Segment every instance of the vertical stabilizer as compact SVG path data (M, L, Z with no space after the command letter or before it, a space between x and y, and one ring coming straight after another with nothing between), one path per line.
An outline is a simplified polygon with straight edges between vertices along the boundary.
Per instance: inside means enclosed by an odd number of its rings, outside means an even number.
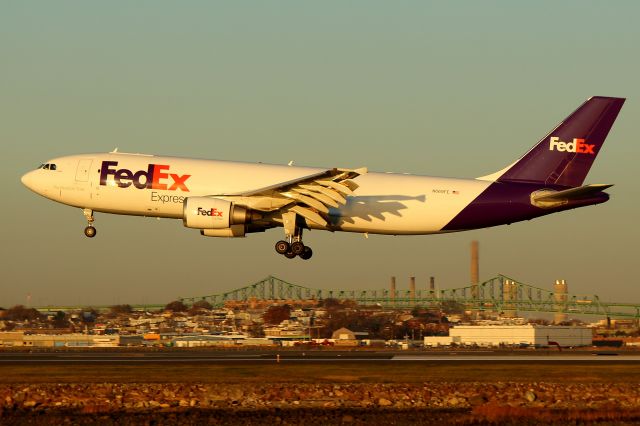
M621 98L594 96L586 101L575 111L549 133L544 138L519 160L502 172L483 178L503 182L522 182L552 184L569 187L581 186L586 176L601 148L625 100Z

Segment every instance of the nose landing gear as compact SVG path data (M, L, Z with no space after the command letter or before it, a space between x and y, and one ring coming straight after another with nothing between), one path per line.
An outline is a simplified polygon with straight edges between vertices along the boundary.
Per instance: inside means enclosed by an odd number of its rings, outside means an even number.
M96 228L92 225L95 220L93 215L93 211L90 209L83 209L83 213L88 222L88 226L84 229L84 233L86 237L91 238L95 237L96 233L97 233Z
M95 227L91 226L88 226L84 229L84 233L86 237L93 238L96 234L97 232Z

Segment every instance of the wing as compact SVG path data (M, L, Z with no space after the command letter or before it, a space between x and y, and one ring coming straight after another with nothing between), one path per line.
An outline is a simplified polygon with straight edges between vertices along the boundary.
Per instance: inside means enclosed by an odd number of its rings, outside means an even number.
M359 185L352 180L368 172L366 168L350 169L342 169L334 168L292 180L241 193L218 195L211 195L212 197L223 198L254 210L265 212L293 212L321 226L328 226L327 218L330 208L346 204L346 197L353 194Z

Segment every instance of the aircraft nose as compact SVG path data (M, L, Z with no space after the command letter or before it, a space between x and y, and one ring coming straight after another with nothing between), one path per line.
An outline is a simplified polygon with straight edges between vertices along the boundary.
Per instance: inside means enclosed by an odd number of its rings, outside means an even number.
M32 191L36 192L34 188L35 188L35 171L30 171L22 176L21 179L22 184Z

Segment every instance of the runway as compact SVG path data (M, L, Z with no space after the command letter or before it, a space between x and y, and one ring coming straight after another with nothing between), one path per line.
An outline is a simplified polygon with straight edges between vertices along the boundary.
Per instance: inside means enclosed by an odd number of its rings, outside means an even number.
M128 352L88 351L86 352L54 352L38 353L18 352L0 353L0 364L129 364L163 363L170 364L261 363L343 363L347 362L370 363L420 362L429 363L447 363L451 364L472 362L491 363L635 363L640 362L640 355L614 352L573 352L569 353L549 352L530 354L501 353L496 351L471 352L406 353L362 351L247 351L240 352L210 351L196 351Z
M583 383L618 381L640 383L640 357L637 353L612 355L608 353L595 354L590 352L476 351L445 352L407 351L400 352L361 350L346 351L332 350L293 351L255 350L233 351L200 349L196 350L115 350L81 350L49 352L0 352L0 383L243 383L247 386L265 383L379 383L478 382L489 383L517 381L555 381Z

